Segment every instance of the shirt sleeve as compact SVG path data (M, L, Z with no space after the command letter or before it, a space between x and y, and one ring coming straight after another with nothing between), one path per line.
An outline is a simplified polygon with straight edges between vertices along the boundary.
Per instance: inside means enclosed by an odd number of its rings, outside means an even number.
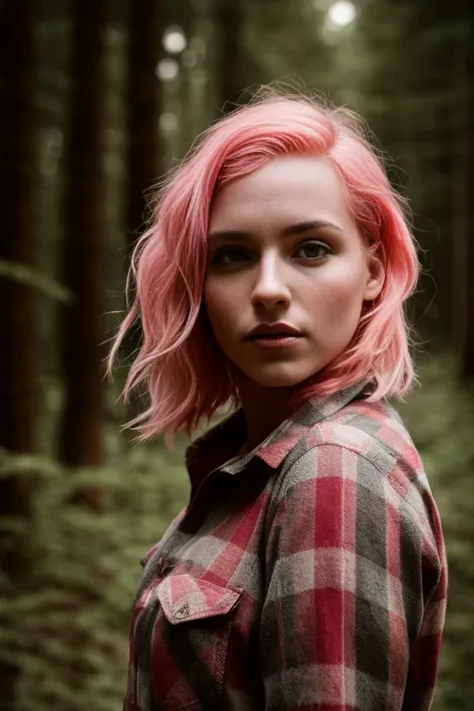
M266 594L262 612L260 636L261 667L265 689L265 711L394 711L398 709L424 711L430 707L437 667L444 614L444 595L439 592L442 564L432 527L416 509L389 481L388 472L382 472L361 454L338 445L322 444L306 452L290 469L267 529L266 550Z

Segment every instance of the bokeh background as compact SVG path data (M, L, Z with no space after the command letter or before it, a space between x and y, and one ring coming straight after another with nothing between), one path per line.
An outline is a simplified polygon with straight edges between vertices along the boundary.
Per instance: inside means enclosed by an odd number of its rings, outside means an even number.
M248 100L256 86L277 80L297 91L309 90L360 112L370 125L379 151L387 158L390 179L409 198L424 276L408 310L416 331L414 351L421 383L399 408L419 448L443 518L450 568L450 596L435 711L471 711L474 707L474 103L474 37L471 0L70 0L0 0L0 397L0 706L3 711L110 711L121 708L126 678L129 610L140 571L139 560L187 500L188 484L182 458L188 438L179 436L172 452L160 440L139 447L121 427L139 400L127 407L117 400L138 334L133 335L112 383L104 380L104 360L124 307L124 282L131 248L144 226L147 193L185 154L200 131L238 104Z

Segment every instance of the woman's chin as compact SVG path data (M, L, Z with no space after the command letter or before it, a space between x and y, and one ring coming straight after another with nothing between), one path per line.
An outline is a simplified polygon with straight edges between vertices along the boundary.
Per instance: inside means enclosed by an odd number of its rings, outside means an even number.
M293 368L286 368L277 367L271 368L250 370L243 372L244 378L262 387L273 388L278 388L293 387L298 385L314 375L314 371L308 372Z

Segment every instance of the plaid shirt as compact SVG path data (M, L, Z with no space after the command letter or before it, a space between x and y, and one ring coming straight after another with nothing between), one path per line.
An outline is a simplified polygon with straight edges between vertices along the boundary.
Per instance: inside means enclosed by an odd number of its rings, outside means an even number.
M285 421L258 447L243 457L234 456L245 439L245 422L240 409L188 447L186 460L191 482L191 502L171 524L161 541L145 555L143 574L133 608L130 638L130 659L125 711L197 710L230 711L425 711L430 708L436 679L446 601L447 569L439 516L420 458L398 414L387 401L366 403L363 382L329 397L309 399L291 419Z

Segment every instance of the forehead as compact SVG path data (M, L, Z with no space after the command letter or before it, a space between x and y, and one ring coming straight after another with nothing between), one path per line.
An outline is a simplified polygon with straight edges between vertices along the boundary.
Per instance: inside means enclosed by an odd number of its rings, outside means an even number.
M236 179L222 186L217 192L212 205L210 215L210 231L216 230L251 227L254 222L283 223L294 221L325 219L339 224L343 228L354 227L354 220L348 205L344 188L341 179L329 161L323 157L309 156L285 156L272 159L261 168L241 178Z

